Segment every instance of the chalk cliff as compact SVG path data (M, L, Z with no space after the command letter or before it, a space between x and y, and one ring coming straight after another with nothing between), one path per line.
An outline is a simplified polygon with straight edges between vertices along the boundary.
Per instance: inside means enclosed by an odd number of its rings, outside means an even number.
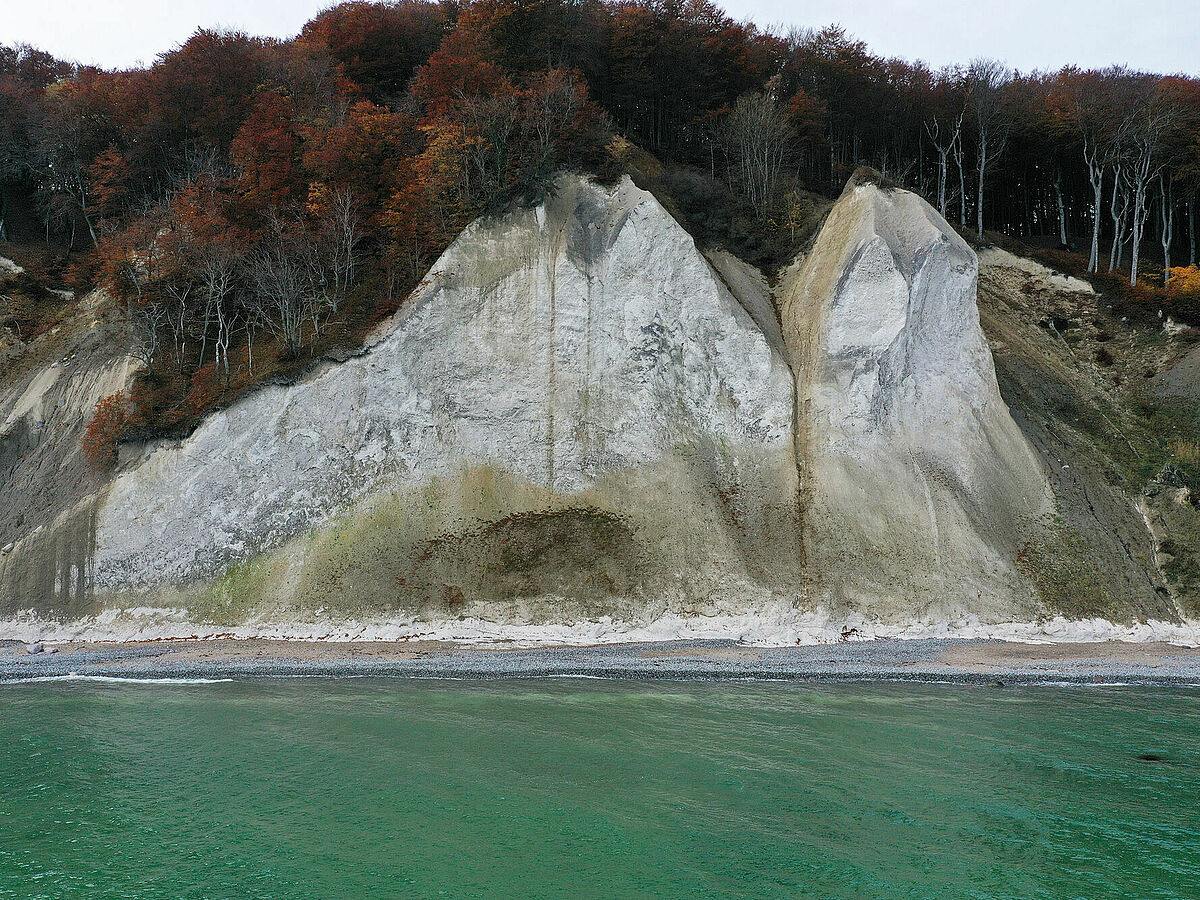
M281 547L253 591L273 603L472 610L544 599L542 616L575 615L684 600L702 602L714 593L795 585L796 486L791 375L782 356L679 226L651 196L627 181L611 189L567 177L553 199L539 208L472 225L448 250L404 308L361 356L323 369L297 386L268 388L208 420L183 443L151 447L118 475L98 513L93 587L101 594L192 585Z
M1054 507L1041 464L1001 400L989 347L980 326L976 302L977 259L973 251L927 203L913 193L882 186L869 175L852 179L822 229L810 254L786 274L780 292L784 332L797 382L797 450L804 478L804 539L818 601L862 608L883 619L917 615L954 618L969 614L1026 618L1036 615L1039 605L1030 583L1015 565L1022 546Z
M53 610L65 614L76 614L93 609L92 576L96 512L108 487L109 475L88 464L80 447L84 431L98 401L127 387L138 366L124 352L127 340L115 308L98 290L81 301L74 316L28 346L20 370L7 360L0 364L0 614L22 609Z
M133 364L100 351L114 342L93 330L76 342L74 370L29 367L21 378L0 381L0 611L71 617L140 604L185 609L194 620L219 623L381 619L562 623L607 617L618 621L821 608L878 621L940 620L1029 621L1058 611L1040 571L1064 556L1045 440L1027 441L1001 396L976 301L977 259L969 246L920 198L862 175L851 181L811 247L771 285L752 267L723 251L704 253L656 199L627 179L611 187L567 175L544 205L473 223L450 247L394 318L380 327L357 357L323 363L296 384L265 387L210 417L187 439L126 447L111 476L88 470L76 448L94 401L128 383ZM1105 550L1137 591L1111 602L1113 616L1169 618L1128 526ZM1067 518L1078 533L1102 533L1105 524L1072 499Z

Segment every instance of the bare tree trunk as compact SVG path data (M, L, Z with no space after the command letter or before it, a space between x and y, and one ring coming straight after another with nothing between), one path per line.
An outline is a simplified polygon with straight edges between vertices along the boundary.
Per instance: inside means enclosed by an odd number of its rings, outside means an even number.
M218 366L223 367L225 376L225 388L229 388L231 375L229 356L229 346L231 341L234 322L234 312L228 308L224 302L218 302L217 307L217 338L215 342L215 358Z
M1189 251L1189 266L1194 267L1197 263L1196 248L1195 211L1195 203L1196 199L1194 195L1189 201L1188 206Z
M939 159L938 162L938 209L943 218L947 215L947 190L948 168L948 149L938 148Z
M1092 235L1087 272L1095 274L1098 270L1098 261L1100 234L1102 195L1104 167L1098 158L1098 152L1093 148L1090 152L1085 141L1085 160L1088 166L1089 177L1093 192L1093 210Z
M1066 219L1064 200L1061 185L1061 171L1057 171L1054 183L1054 188L1056 197L1059 223L1059 244L1064 248L1068 248L1068 239Z
M182 374L185 367L185 354L187 338L187 328L188 310L187 299L191 289L191 284L186 284L181 287L168 288L169 295L172 300L170 312L167 317L168 323L171 328L176 361L176 368L178 373Z
M1149 146L1144 144L1136 161L1131 168L1130 178L1133 183L1133 205L1130 223L1131 255L1131 265L1130 284L1136 286L1138 282L1140 254L1140 247L1149 210L1148 188L1151 176L1152 153Z
M1164 261L1163 279L1165 284L1170 281L1171 273L1170 249L1173 237L1174 217L1173 190L1172 192L1171 178L1160 172L1159 182L1161 206L1160 213L1160 238L1163 249Z
M978 59L971 62L966 74L968 93L973 110L976 127L978 175L976 219L977 238L982 242L984 230L984 211L985 179L989 163L993 164L1004 152L1012 122L1011 117L1005 106L1003 92L1011 77L1011 73L998 60Z
M776 191L779 175L791 134L786 119L773 98L765 93L754 93L741 96L726 121L725 130L726 137L739 165L741 185L751 208L760 220L767 221L777 204Z
M1121 249L1123 244L1125 227L1125 219L1128 206L1128 195L1123 179L1123 165L1118 162L1114 167L1114 181L1110 204L1110 213L1113 223L1114 229L1109 262L1108 271L1111 272L1119 268L1121 259Z
M1131 265L1130 284L1136 286L1138 280L1140 248L1146 216L1148 212L1145 185L1141 181L1134 187L1134 202L1130 226L1131 248Z
M196 371L203 368L207 349L209 325L211 321L212 309L213 302L211 295L207 298L202 328L200 353Z
M1150 208L1148 193L1152 179L1158 178L1165 197L1170 187L1162 185L1163 162L1160 157L1163 139L1177 112L1176 108L1148 106L1137 111L1137 123L1132 146L1136 152L1131 162L1128 176L1133 188L1133 211L1131 221L1132 260L1130 282L1136 286L1139 272L1140 243ZM1163 225L1167 224L1164 216Z
M949 166L949 157L960 138L963 115L960 114L955 123L954 129L947 143L943 144L938 141L941 129L937 119L925 123L926 131L938 155L937 184L938 211L945 218L947 214L947 205Z
M977 152L978 165L977 170L978 183L977 188L976 223L977 239L982 242L984 233L983 217L984 201L984 186L987 161L987 147L986 130L980 129L980 145Z
M953 153L959 177L959 211L960 227L966 229L966 199L964 159L963 141L960 132L953 147Z

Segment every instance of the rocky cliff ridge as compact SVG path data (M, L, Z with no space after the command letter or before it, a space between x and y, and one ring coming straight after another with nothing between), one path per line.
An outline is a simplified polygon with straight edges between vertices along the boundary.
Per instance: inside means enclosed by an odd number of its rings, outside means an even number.
M778 293L797 387L798 451L805 477L804 536L818 597L831 605L851 604L885 618L913 615L957 618L967 615L1029 619L1041 612L1036 594L1015 563L1024 542L1035 538L1054 505L1040 462L1014 422L999 393L991 356L976 309L977 260L971 248L918 196L856 176L833 209L809 255L786 272Z

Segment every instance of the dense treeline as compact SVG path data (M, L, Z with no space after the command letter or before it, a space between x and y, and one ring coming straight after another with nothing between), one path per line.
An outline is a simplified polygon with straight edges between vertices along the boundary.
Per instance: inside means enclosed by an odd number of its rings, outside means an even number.
M29 47L0 48L0 239L44 241L69 253L79 282L105 279L124 305L149 376L141 404L158 423L187 420L223 394L328 346L353 342L372 321L393 309L453 236L474 216L543 197L558 170L570 166L610 177L620 168L618 132L667 163L669 188L697 232L730 242L768 266L786 258L813 209L809 191L831 194L864 162L923 195L966 232L990 229L1082 253L1088 271L1159 280L1196 258L1196 207L1200 181L1200 80L1119 70L1019 74L987 59L936 72L919 63L879 58L838 28L777 34L734 21L706 0L480 0L474 2L348 2L324 11L288 42L203 30L144 70L109 72L64 63Z

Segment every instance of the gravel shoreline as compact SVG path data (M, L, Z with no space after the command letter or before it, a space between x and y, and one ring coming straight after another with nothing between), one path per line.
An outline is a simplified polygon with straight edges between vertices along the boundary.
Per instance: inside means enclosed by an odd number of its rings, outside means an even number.
M37 654L18 641L0 643L0 682L79 676L142 679L173 678L326 677L379 676L468 679L574 677L646 679L846 681L876 680L986 684L1097 684L1200 685L1200 649L1165 644L1089 643L1032 645L989 640L883 640L778 648L745 646L726 640L513 648L432 642L372 643L332 643L250 640L167 641L120 644L48 644Z

